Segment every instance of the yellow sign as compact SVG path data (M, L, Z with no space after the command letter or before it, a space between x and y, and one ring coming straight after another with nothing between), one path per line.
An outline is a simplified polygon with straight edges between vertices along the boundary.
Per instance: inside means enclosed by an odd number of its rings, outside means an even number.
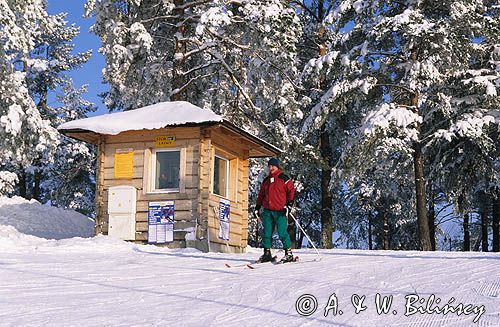
M117 149L115 154L114 161L114 178L122 178L133 179L133 166L134 154L133 149L129 148L127 149Z
M166 147L175 146L175 140L176 140L175 136L161 136L156 138L156 147Z

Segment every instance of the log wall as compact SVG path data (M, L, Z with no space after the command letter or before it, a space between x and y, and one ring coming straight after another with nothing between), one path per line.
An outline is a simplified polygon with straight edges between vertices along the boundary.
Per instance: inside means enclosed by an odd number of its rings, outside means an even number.
M109 217L107 211L108 203L108 191L111 186L124 185L134 186L137 190L136 241L147 241L148 221L148 202L153 201L175 200L174 241L179 242L176 246L183 246L186 234L191 228L194 232L198 210L196 203L198 196L198 189L199 138L200 132L199 128L172 128L170 129L133 132L126 132L115 135L107 136L105 145L103 165L98 174L103 174L103 189L102 231L107 234ZM149 176L151 169L151 158L152 150L156 148L155 139L159 136L176 136L176 144L171 148L180 148L181 154L180 191L173 193L150 193ZM132 148L134 152L133 179L114 178L114 155L117 149L125 148Z
M180 127L160 130L138 131L126 132L115 135L102 136L99 146L96 201L97 217L96 230L107 235L109 218L107 209L108 205L108 192L110 187L120 185L130 185L137 188L136 241L147 241L148 218L148 202L153 201L175 200L174 244L167 245L175 247L195 246L203 250L238 252L244 251L247 245L248 223L248 156L249 150L245 145L225 134L219 128ZM167 193L152 193L149 178L151 171L152 152L155 147L155 139L159 136L175 136L176 144L172 147L181 149L181 163L179 192ZM231 202L230 221L230 241L218 239L218 217L214 208L218 210L220 197L212 193L214 156L216 152L230 159L230 184L228 197ZM129 179L114 178L114 155L117 149L132 148L134 153L133 167L133 177ZM191 245L187 244L185 236L190 231L195 232L195 240Z

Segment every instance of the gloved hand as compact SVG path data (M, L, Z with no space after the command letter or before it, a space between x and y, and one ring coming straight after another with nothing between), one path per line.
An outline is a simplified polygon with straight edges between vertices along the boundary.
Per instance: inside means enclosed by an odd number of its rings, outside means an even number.
M287 201L286 205L286 209L287 209L289 213L291 212L294 206L294 202L293 200L291 201Z

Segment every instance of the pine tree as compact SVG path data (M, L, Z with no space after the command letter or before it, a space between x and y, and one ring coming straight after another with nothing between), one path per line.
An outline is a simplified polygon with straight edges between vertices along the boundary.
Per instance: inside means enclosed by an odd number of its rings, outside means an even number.
M71 79L66 75L69 71L79 68L88 61L91 55L91 51L73 54L74 45L70 42L79 34L79 28L74 25L68 25L65 13L53 15L47 15L40 23L40 30L35 47L30 54L30 61L34 66L27 75L27 83L29 87L31 97L37 102L37 108L43 118L49 120L54 128L66 121L85 117L88 112L96 110L93 105L82 99L82 95L86 92L86 87L76 90ZM61 206L70 206L75 209L83 209L72 204L75 200L59 201L60 197L52 196L68 189L62 185L70 185L77 189L83 189L92 188L91 167L87 167L93 159L89 156L81 161L70 161L69 165L64 150L70 150L67 143L76 143L59 134L58 146L54 160L47 161L44 157L35 158L29 173L25 173L27 185L32 186L28 188L28 196L41 201L50 201ZM73 170L87 169L86 173L89 177L85 180L75 181L70 178L71 174L62 175L58 182L49 176L67 171L61 167L70 165ZM58 107L48 104L48 99L55 94L62 106ZM86 203L92 200L92 194L86 194ZM90 151L84 143L78 142L82 147ZM89 213L88 209L83 211ZM64 177L69 177L65 181ZM61 95L57 95L60 91Z
M491 195L492 203L492 231L493 235L492 240L492 252L500 252L500 215L500 188L495 188L492 197Z
M91 51L73 54L73 39L79 34L79 28L66 22L66 14L48 15L45 2L11 1L3 14L1 25L7 27L1 30L3 43L0 49L3 71L3 88L0 97L0 110L2 126L0 133L6 134L2 148L2 164L0 168L10 172L8 185L17 184L17 194L27 198L34 198L43 202L50 201L54 204L73 208L88 214L92 211L92 182L91 149L79 142L71 141L57 132L55 128L62 122L83 117L90 111L95 110L94 106L81 98L86 88L75 89L72 81L65 73L80 67L90 59ZM73 179L71 174L67 174L69 170L78 171L86 177L78 180ZM58 107L50 105L48 100L52 97L58 99L62 106ZM84 154L80 161L66 160L79 152ZM70 188L77 190L63 195ZM76 194L80 194L81 198L72 198ZM26 19L14 19L23 15ZM10 151L14 147L18 153Z
M94 178L94 174L96 167L95 156L95 148L82 142L61 135L60 143L56 151L56 160L43 169L44 179L42 185L44 201L50 201L53 205L70 208L90 216L94 211L95 185ZM52 123L59 124L66 121L85 118L88 113L96 110L95 105L82 97L87 91L87 87L83 86L79 88L75 88L71 80L67 79L63 85L61 85L62 95L58 97L58 101L63 105L57 108L58 116Z
M328 1L317 1L309 3L304 1L293 1L301 15L304 22L304 31L302 39L299 45L299 53L303 67L302 84L303 89L301 93L304 113L300 131L300 135L309 146L309 152L313 152L310 144L314 144L317 151L310 156L318 159L312 162L313 166L319 170L320 178L319 184L321 189L320 203L321 227L322 232L321 239L324 247L329 248L333 247L333 206L336 190L340 189L339 180L332 179L333 168L338 164L351 129L360 116L349 111L355 96L364 96L363 92L367 90L367 81L352 80L350 73L351 69L338 56L339 51L335 50L335 39L334 28L328 20L336 2Z
M490 36L496 28L484 6L489 1L451 1L439 2L405 1L379 1L375 2L359 1L343 1L336 4L331 13L329 29L334 35L329 51L320 62L324 62L329 57L340 58L340 62L352 70L348 73L350 84L340 92L330 94L328 99L338 98L339 93L345 94L347 90L356 88L355 80L369 93L368 100L359 102L351 108L366 115L357 138L361 149L357 158L367 161L357 173L361 174L371 166L376 168L382 163L365 160L377 153L385 153L389 163L399 153L399 158L412 164L414 173L413 184L415 190L416 212L420 245L421 250L432 250L426 204L425 181L429 163L425 150L437 136L433 133L439 128L442 119L450 121L450 107L446 105L446 100L455 95L448 87L449 83L468 70L475 44L473 39L474 35L485 35L484 29L488 29ZM318 110L308 118L312 122L322 112ZM488 83L486 93L493 92Z
M12 189L12 183L18 183L17 193L26 197L26 175L40 157L51 162L58 139L58 132L51 126L49 121L43 119L31 95L27 76L34 70L45 68L37 61L31 60L30 54L35 48L42 30L40 24L47 16L43 2L27 0L20 0L0 3L0 67L0 170L3 181L7 180Z

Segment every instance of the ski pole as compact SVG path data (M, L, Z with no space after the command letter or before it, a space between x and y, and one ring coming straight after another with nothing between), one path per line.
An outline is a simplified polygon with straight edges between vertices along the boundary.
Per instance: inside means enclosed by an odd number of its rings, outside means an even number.
M255 212L254 210L254 214L257 219L258 223L261 223L262 225L262 221L259 214L258 213L257 209Z
M320 254L318 250L308 235L297 220L291 212L290 213L288 208L286 208L286 212L287 216L291 216L300 229L304 234L308 240L312 245L316 252L319 257L321 258Z

